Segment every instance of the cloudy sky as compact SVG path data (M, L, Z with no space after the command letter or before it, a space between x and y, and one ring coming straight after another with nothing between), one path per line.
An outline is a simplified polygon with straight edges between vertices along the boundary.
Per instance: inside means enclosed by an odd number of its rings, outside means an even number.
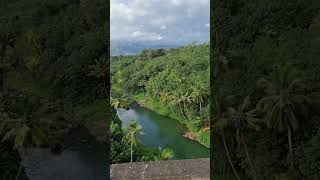
M191 43L195 41L198 42L209 42L209 22L210 0L111 0L111 43L122 42L134 42L154 44L181 45Z

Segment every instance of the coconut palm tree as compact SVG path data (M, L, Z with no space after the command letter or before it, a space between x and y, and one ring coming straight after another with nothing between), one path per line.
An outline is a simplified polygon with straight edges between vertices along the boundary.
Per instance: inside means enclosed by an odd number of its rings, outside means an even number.
M226 118L221 119L219 120L224 121L226 122L221 123L227 127L230 127L234 132L234 136L238 144L243 144L249 164L253 173L254 179L256 179L255 176L255 172L251 162L247 147L247 145L245 141L245 133L250 129L260 130L260 126L256 125L260 122L258 118L256 118L256 111L255 109L251 110L249 109L251 104L249 95L248 97L245 97L242 103L236 107L228 107L227 110L226 114Z
M232 162L228 147L225 139L225 128L227 127L226 124L227 121L225 115L226 107L229 103L229 101L234 97L230 96L225 96L220 92L216 92L213 98L212 102L214 113L214 117L212 125L212 129L217 131L217 133L221 135L224 148L226 152L226 154L228 158L229 163L237 179L240 180L240 178Z
M174 94L170 93L169 94L167 98L167 104L171 111L172 109L173 111L173 109L177 104L176 100L176 96Z
M184 120L186 121L186 118L184 114L182 106L181 101L179 97L176 97L174 101L174 104L179 106L180 112Z
M6 120L3 125L6 132L2 140L2 141L6 141L13 140L14 144L14 148L18 150L19 154L22 155L24 154L24 148L28 146L39 146L45 141L45 137L44 133L41 129L40 126L37 125L34 120L30 119L27 115L22 118L18 119L6 119ZM15 179L18 180L21 172L22 170L22 162L20 162L20 166L17 174Z
M192 93L190 95L190 99L191 97L192 101L198 104L199 104L199 109L201 112L202 107L202 104L204 100L203 98L206 96L206 92L204 90L204 85L202 84L197 83L195 86L192 86Z
M259 101L257 105L257 109L265 113L265 119L268 127L274 129L275 129L279 132L287 131L289 149L290 155L292 152L292 132L299 128L299 123L297 115L301 110L306 110L305 106L309 101L308 97L304 95L303 89L304 85L302 80L298 76L298 72L291 66L286 64L276 68L272 75L272 79L265 79L263 78L258 81L258 86L264 88L266 96Z
M187 106L190 102L191 104L191 100L189 96L189 95L188 91L185 95L181 95L177 100L177 104L179 105L181 113L182 113L182 115L186 121L186 119L185 116L183 112L184 111L185 111L189 114Z
M123 139L130 143L130 147L131 161L130 161L132 164L133 160L133 146L136 146L139 141L140 143L139 136L143 134L142 127L137 121L133 121L126 127L125 132L125 137L124 135Z

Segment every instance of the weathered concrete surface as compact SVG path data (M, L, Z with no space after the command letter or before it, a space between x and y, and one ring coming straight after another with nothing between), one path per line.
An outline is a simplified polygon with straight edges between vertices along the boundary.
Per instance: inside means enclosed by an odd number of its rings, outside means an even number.
M131 163L117 164L111 165L111 180L210 180L210 159L193 159L191 160L171 160L165 161L147 162Z

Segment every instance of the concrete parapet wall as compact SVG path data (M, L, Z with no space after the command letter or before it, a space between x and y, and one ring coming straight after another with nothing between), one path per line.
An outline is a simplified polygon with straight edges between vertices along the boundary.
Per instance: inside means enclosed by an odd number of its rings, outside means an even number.
M115 164L111 165L111 171L110 169L111 176L111 180L210 180L210 159L191 159L189 160L169 160L165 161L145 162L129 163L119 164Z

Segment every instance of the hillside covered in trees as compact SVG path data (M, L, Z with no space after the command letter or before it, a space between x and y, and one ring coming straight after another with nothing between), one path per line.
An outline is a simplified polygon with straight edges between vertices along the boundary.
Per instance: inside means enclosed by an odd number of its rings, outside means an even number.
M239 179L268 180L277 179L296 180L305 179L316 180L320 178L320 162L319 158L320 138L320 78L319 74L320 70L320 23L319 0L293 0L289 1L275 0L250 1L242 0L227 0L225 1L215 1L212 6L212 19L213 25L211 30L212 44L212 73L213 77L211 82L212 94L212 151L212 175L217 179Z
M210 142L208 125L209 117L209 44L197 45L193 44L184 47L168 49L149 49L142 51L139 55L133 56L116 56L111 58L111 104L114 108L127 107L132 103L136 102L141 106L148 108L164 116L167 116L177 120L186 126L186 134L193 133L193 138L208 147Z
M54 151L64 147L64 140L71 129L80 126L86 126L98 138L104 142L106 141L106 122L105 109L107 105L105 87L108 70L106 60L108 45L108 30L106 26L106 15L109 9L104 0L83 1L73 0L60 0L56 1L46 0L33 0L27 1L15 0L13 1L1 1L0 14L0 120L0 179L23 179L23 170L19 156L23 154L26 148L38 146L49 147Z

